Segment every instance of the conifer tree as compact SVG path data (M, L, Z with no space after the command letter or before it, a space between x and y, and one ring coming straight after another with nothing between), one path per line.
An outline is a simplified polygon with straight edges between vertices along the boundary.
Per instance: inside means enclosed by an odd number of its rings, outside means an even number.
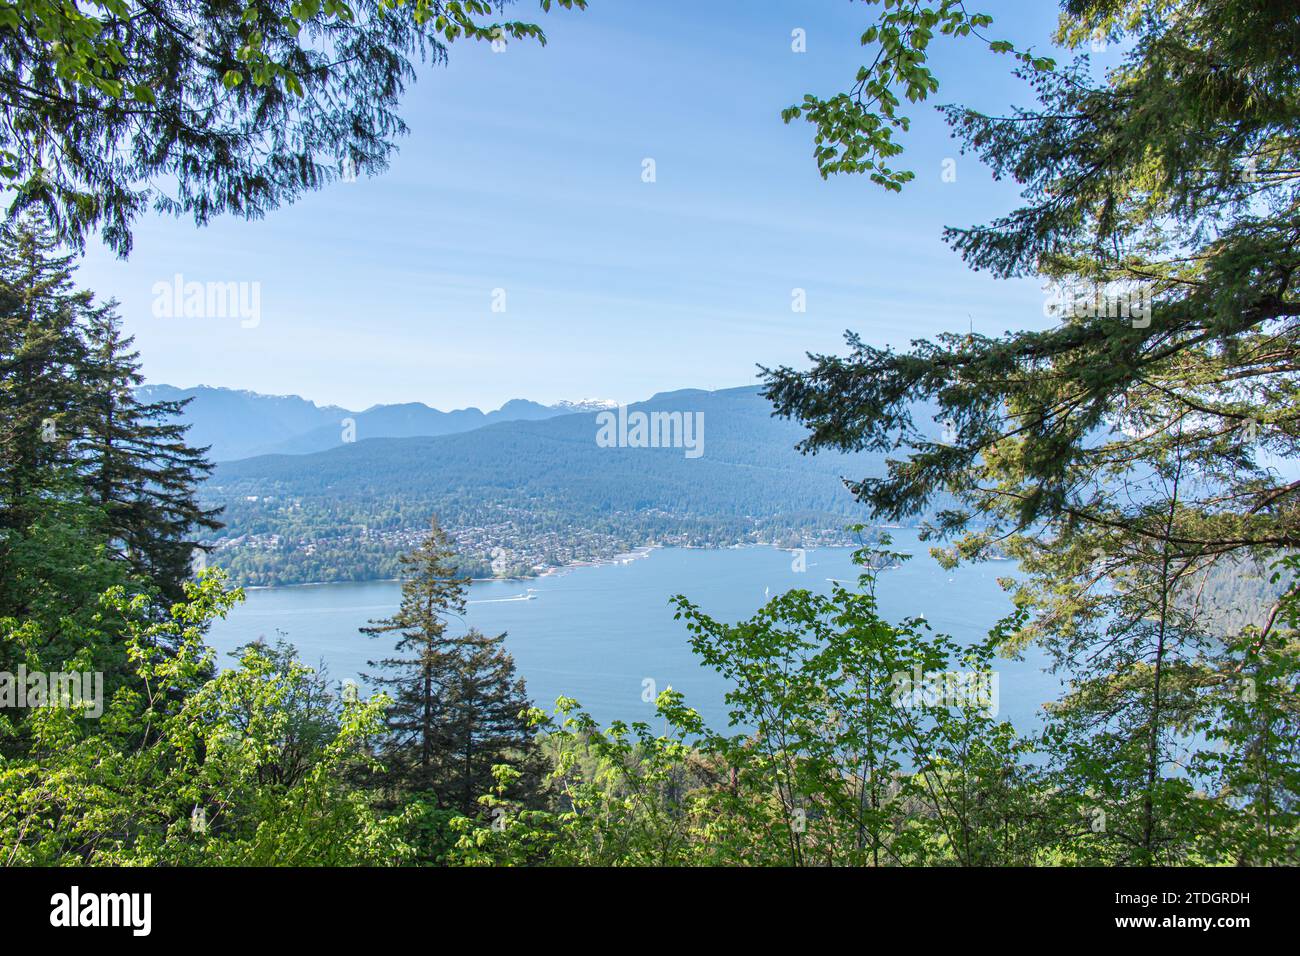
M86 308L83 321L87 352L82 378L89 391L79 413L80 447L90 499L103 510L109 537L135 573L152 581L166 598L179 601L183 596L182 584L190 575L196 535L201 529L218 529L217 510L201 507L194 491L212 468L201 450L186 444L182 411L187 401L140 402L134 391L143 381L132 337L123 337L115 302Z
M69 257L60 255L38 220L18 221L0 228L0 583L0 613L32 611L36 593L58 573L52 561L59 550L55 525L85 528L90 518L82 504L71 444L72 421L85 393L76 373L85 360L84 346L77 330L77 318L87 296L72 289Z
M1072 747L1080 777L1129 796L1114 828L1132 861L1159 860L1178 829L1170 805L1180 782L1168 774L1173 733L1193 724L1210 738L1230 739L1245 751L1272 746L1274 717L1254 712L1269 696L1235 699L1243 675L1266 674L1289 689L1280 695L1296 713L1294 634L1282 609L1296 600L1295 586L1263 614L1267 623L1252 635L1203 632L1193 580L1258 561L1270 563L1300 546L1300 483L1277 463L1300 457L1300 293L1296 230L1300 215L1300 84L1294 67L1300 24L1291 6L1235 0L1155 4L1140 0L1067 0L1056 40L1075 49L1096 41L1124 41L1124 63L1101 76L1084 57L1069 66L1026 65L1039 105L1003 117L955 107L944 110L958 138L993 170L1023 187L1021 207L987 225L948 229L944 236L970 267L1003 278L1044 278L1045 309L1058 323L994 337L949 333L898 352L849 337L849 355L812 355L812 368L767 370L767 394L780 414L796 417L811 429L801 450L893 451L888 473L849 484L878 520L932 515L925 532L951 543L946 560L986 558L994 551L1018 559L1026 575L1008 585L1029 614L1007 643L1043 642L1080 682L1063 709L1061 748ZM1263 785L1278 803L1296 803L1300 778L1245 760L1251 771L1230 777L1237 797ZM950 425L942 442L931 416Z
M451 541L434 517L429 533L418 548L399 559L403 569L402 598L397 613L360 630L370 637L397 635L393 656L369 662L370 666L382 670L384 674L366 676L367 680L389 693L393 701L386 717L388 736L383 748L390 786L427 790L432 785L440 746L439 732L442 689L438 682L445 672L442 659L451 652L453 641L446 634L449 616L463 613L469 580L458 573Z
M20 221L0 229L0 384L4 397L0 427L0 497L6 509L7 526L29 519L34 500L50 488L57 465L67 464L68 420L83 393L76 374L85 354L76 326L80 307L86 297L71 288L71 256L61 255L38 221Z
M505 635L488 637L472 629L461 635L449 635L449 619L464 613L469 580L459 572L453 544L435 517L422 545L400 559L405 572L400 607L395 615L360 630L371 637L397 635L394 656L369 663L385 673L366 678L394 699L386 717L387 737L381 749L387 775L383 782L394 797L431 794L440 807L474 814L478 798L492 788L491 767L498 763L526 764L532 752L526 721L521 714L529 705L522 681L516 678L513 659L500 647Z
M1300 113L1295 57L1300 27L1292 8L1232 0L1149 4L1141 0L1067 2L1056 39L1075 48L1097 38L1130 41L1124 64L1099 80L1086 61L1032 76L1039 105L1006 118L954 107L944 110L958 137L1000 176L1022 184L1025 203L991 224L948 229L944 236L970 267L1003 278L1038 275L1047 281L1044 309L1061 320L1050 327L990 336L950 333L897 352L850 338L848 356L814 355L811 370L769 369L767 393L781 414L799 418L812 430L802 449L901 451L886 475L852 483L852 489L881 519L909 518L956 499L938 515L935 531L961 540L962 556L984 556L997 541L1016 536L1016 557L1047 560L1035 542L1048 542L1057 581L1087 577L1097 551L1108 555L1165 538L1159 471L1181 460L1186 470L1175 560L1204 568L1227 554L1239 559L1300 546L1300 485L1272 465L1300 455L1296 370L1300 357L1300 299L1296 287L1300 148L1293 133ZM1052 616L1066 621L1087 608L1073 594ZM931 421L935 408L952 435L941 442Z
M0 234L0 503L0 562L33 533L52 534L53 526L93 533L111 556L140 581L149 581L168 600L180 600L198 530L219 528L215 512L198 504L196 489L210 468L201 451L186 444L180 402L140 403L133 390L144 381L130 339L122 336L116 302L96 303L93 294L72 284L72 257L61 254L48 226L37 217L12 222ZM8 577L11 582L21 577L16 567Z
M442 681L446 696L441 709L441 730L445 746L436 792L441 805L455 808L469 817L478 813L478 798L494 789L493 765L509 763L523 774L513 787L512 797L535 786L539 775L534 759L535 750L526 712L531 706L523 680L516 677L515 661L502 647L505 635L488 636L472 628L443 660L446 672Z
M44 209L62 240L78 247L96 230L119 255L130 253L132 221L145 210L191 215L200 225L225 212L254 219L330 181L385 169L405 128L397 107L421 62L444 63L454 41L547 40L539 24L511 18L494 20L510 0L435 2L408 7L396 0L300 3L295 0L261 0L254 6L162 0L138 5L98 4L94 15L55 0L21 0L5 6L0 38L5 94L0 100L0 178L13 209ZM583 9L587 0L541 0L541 8Z

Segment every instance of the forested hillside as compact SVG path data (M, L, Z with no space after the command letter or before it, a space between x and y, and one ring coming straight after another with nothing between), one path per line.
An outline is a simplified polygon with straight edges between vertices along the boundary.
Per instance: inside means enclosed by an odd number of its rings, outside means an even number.
M762 540L793 544L838 540L855 507L841 477L866 471L883 473L883 455L801 455L793 448L804 434L799 425L775 418L756 386L711 392L687 390L663 394L628 408L630 412L699 414L703 423L702 455L691 459L682 448L600 447L598 413L572 414L541 421L502 423L446 437L364 440L313 455L264 457L220 464L203 490L205 501L223 508L224 528L211 557L245 584L384 578L395 573L397 556L417 541L430 514L437 513L457 539L471 571L480 575L499 573L526 574L544 566L610 557L617 552L657 542L720 546Z

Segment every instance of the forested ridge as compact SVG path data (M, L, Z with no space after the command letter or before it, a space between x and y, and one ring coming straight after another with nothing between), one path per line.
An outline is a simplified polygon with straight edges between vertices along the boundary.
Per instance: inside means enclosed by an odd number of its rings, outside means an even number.
M722 546L763 541L792 547L853 541L843 530L852 521L853 501L844 493L843 476L884 468L882 456L828 454L802 457L793 448L801 433L799 427L772 417L772 408L754 386L713 392L690 390L661 395L629 407L629 413L699 414L703 423L703 456L692 460L679 448L601 448L594 440L599 431L596 412L497 424L450 436L367 439L310 455L276 455L220 464L200 491L205 502L222 509L224 528L210 538L212 557L241 584L280 584L394 577L399 555L418 541L432 512L457 538L466 569L475 576L532 574L549 567L605 558L651 544Z
M944 112L964 147L1021 188L1023 205L989 224L949 230L948 241L972 269L1045 278L1078 291L1079 307L1045 330L944 335L897 352L848 335L845 352L762 370L762 389L660 395L647 405L705 414L703 450L604 446L589 414L500 424L437 438L375 439L316 454L213 465L187 435L177 402L150 400L117 307L74 282L75 253L93 231L124 255L146 201L202 222L225 213L259 216L332 179L325 157L343 153L367 172L382 171L402 122L394 110L415 56L444 60L455 40L545 39L539 24L495 19L497 4L282 4L195 10L162 0L139 16L159 29L127 29L131 12L109 5L98 20L65 5L25 0L0 17L0 54L25 82L3 104L0 174L15 196L0 235L0 857L6 865L585 866L1276 866L1300 861L1300 488L1268 463L1299 458L1300 267L1300 19L1293 4L1254 0L1065 0L1055 46L1072 58L1098 38L1123 43L1123 65L1103 74L998 40L996 23L959 2L864 3L866 63L841 94L804 96L784 117L812 125L813 160L823 175L861 174L906 202L906 111L939 90L925 53L932 43L978 44L1020 72L1035 103L1006 117L950 106ZM507 516L563 540L600 521L659 535L675 520L703 536L808 513L873 524L916 521L946 563L1014 557L1013 609L981 642L962 646L916 617L886 621L877 600L900 556L881 537L858 549L859 581L775 595L739 622L717 621L684 595L664 595L698 659L728 680L728 727L708 726L677 690L659 691L654 722L600 726L575 699L534 702L502 639L461 625L473 560L461 555L448 524ZM291 646L250 643L222 670L203 636L242 600L211 548L218 534L309 533L374 516L420 534L401 548L401 602L356 635L374 649L371 695L305 665ZM989 705L1000 658L1033 645L1071 682L1034 730L1017 730ZM1095 305L1138 285L1149 308L1138 317ZM773 454L761 426L808 457L796 472ZM326 40L355 54L335 64L313 42Z

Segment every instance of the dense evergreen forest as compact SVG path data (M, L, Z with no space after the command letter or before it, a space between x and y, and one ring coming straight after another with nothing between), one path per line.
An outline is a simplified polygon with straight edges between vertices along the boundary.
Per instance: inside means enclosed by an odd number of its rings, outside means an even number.
M1007 117L948 107L953 132L999 174L1023 186L1024 204L993 223L947 235L969 266L1001 276L1038 275L1090 292L1144 286L1145 321L1080 309L1047 331L949 335L896 352L849 337L845 355L813 355L809 367L765 369L763 393L801 447L888 462L839 487L790 487L788 474L722 466L761 464L743 432L709 434L710 482L684 480L678 450L598 449L585 422L559 418L316 454L308 478L282 457L217 469L188 440L175 402L138 399L139 361L115 306L73 283L73 258L92 232L126 255L149 182L175 180L163 213L260 216L331 179L319 156L345 151L365 173L384 169L413 57L445 58L454 40L541 37L537 24L491 21L497 6L472 0L447 8L271 2L240 18L161 0L138 16L159 29L126 29L133 15L108 5L100 21L46 0L23 0L0 19L0 53L23 84L6 84L2 175L14 198L0 237L0 857L7 865L982 866L1294 865L1300 858L1300 486L1265 463L1299 458L1300 301L1295 294L1300 228L1300 20L1293 5L1252 0L1065 0L1057 44L1075 52L1100 35L1125 44L1125 65L1098 79L1083 62L1057 63L998 40L995 23L955 1L865 5L867 63L846 92L789 107L785 120L810 122L823 175L859 174L906 199L901 105L937 92L925 55L930 42L981 44L1025 76L1038 105ZM486 489L504 480L504 495L525 495L561 537L622 512L657 534L662 514L749 515L751 491L881 523L919 519L947 562L1015 557L1026 574L1011 585L1016 609L977 646L961 646L917 619L884 620L874 570L896 562L885 542L862 549L856 585L779 594L735 624L712 619L685 595L667 596L699 660L728 679L731 727L708 727L676 690L660 692L655 723L598 725L574 699L538 706L498 636L461 628L469 568L443 526L504 499ZM402 601L356 637L376 649L371 697L306 667L290 646L246 645L234 667L219 671L203 634L242 598L205 549L223 521L251 534L274 517L234 504L251 496L307 497L309 479L321 485L303 523L358 521L347 499L364 493L404 528L428 525L401 550ZM1073 682L1032 733L992 715L985 692L1002 655L1040 646ZM429 502L423 450L468 446L442 465L443 496ZM1243 615L1233 592L1248 566L1268 575ZM335 62L306 40L323 32L355 54ZM492 429L511 429L503 451L483 444ZM612 479L569 466L597 457ZM942 437L916 408L952 422ZM204 42L172 28L198 19ZM505 480L508 455L531 472Z

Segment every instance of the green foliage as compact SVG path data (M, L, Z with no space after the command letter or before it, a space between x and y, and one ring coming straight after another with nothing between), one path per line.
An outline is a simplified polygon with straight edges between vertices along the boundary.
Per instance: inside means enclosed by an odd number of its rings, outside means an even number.
M853 487L877 515L900 520L942 507L928 533L955 540L944 561L1003 555L1021 561L1015 611L982 642L963 647L914 618L891 624L878 615L875 571L902 556L863 549L859 587L784 593L739 624L716 621L682 596L673 601L698 657L728 680L729 727L710 729L671 687L656 702L661 732L642 722L604 727L566 698L550 720L531 707L500 636L448 635L447 617L463 611L466 580L440 527L405 558L402 607L366 632L399 638L381 680L395 695L341 699L287 647L244 646L235 668L218 673L202 632L239 599L219 573L183 581L189 531L212 520L191 498L203 455L185 445L176 403L138 404L136 360L112 310L71 287L67 262L40 228L9 228L0 255L0 667L102 674L103 708L7 703L0 710L0 856L7 864L922 865L1294 864L1300 855L1300 599L1296 485L1269 465L1296 456L1296 82L1300 20L1266 0L1067 0L1057 39L1073 46L1096 34L1128 42L1123 65L1097 81L1083 62L1065 68L980 35L990 20L948 0L932 5L888 1L861 41L880 50L849 93L787 109L816 125L821 172L864 172L894 191L911 176L891 169L902 94L919 103L937 89L925 56L934 35L972 36L1019 59L1041 107L1005 118L948 110L966 144L1025 187L1026 207L989 226L947 233L972 267L1070 284L1068 321L1042 332L941 337L901 355L850 339L852 356L768 372L768 397L813 429L802 448L908 454ZM96 224L121 252L151 179L174 175L178 195L155 200L162 209L255 214L327 177L315 153L337 148L362 167L382 166L401 123L391 112L417 51L439 57L454 39L544 38L533 24L482 22L495 8L483 0L388 2L353 8L335 0L138 11L104 0L92 16L71 5L0 2L0 50L11 75L0 173L15 186L15 206L47 209L59 236L76 243ZM996 656L1038 641L1071 686L1031 737L996 719ZM1277 566L1267 614L1236 618L1205 612L1205 586L1250 563ZM658 480L657 509L672 515L676 458L636 456L635 469ZM648 510L618 482L585 503L592 511ZM549 508L572 491L574 470L555 469L532 489ZM1145 288L1138 313L1121 315L1101 296L1112 286ZM953 422L954 440L934 441L913 419L921 407ZM420 489L416 464L384 471L385 488ZM723 435L721 460L749 466L743 441ZM448 492L469 508L483 475Z
M30 741L23 751L0 760L0 853L9 865L348 865L401 862L411 851L399 838L401 818L380 819L364 795L343 785L346 769L368 758L362 744L381 724L384 698L352 703L322 699L312 686L312 673L286 651L272 652L255 644L243 649L238 668L212 676L211 652L201 642L206 622L226 612L241 596L224 590L219 575L187 586L187 598L160 620L141 595L130 599L118 588L105 595L100 626L120 630L133 678L114 691L98 721L70 708L34 708L22 718ZM95 665L89 653L73 663Z
M1018 761L1028 747L1005 722L997 722L992 643L963 648L914 619L891 626L878 617L872 577L866 577L861 591L836 586L828 597L795 590L773 600L750 621L735 626L716 623L682 598L676 604L693 634L692 644L701 659L730 680L731 725L757 728L753 735L704 735L702 747L734 770L734 791L725 802L760 804L765 794L776 798L770 815L761 820L766 833L749 832L739 845L770 845L774 836L788 865L854 865L1013 862L1021 841L1032 846L1032 776ZM973 689L986 688L984 696L959 694L953 702L911 697L901 689L914 675L953 675Z
M944 0L936 4L882 0L864 0L869 4L881 4L876 22L861 35L861 46L875 49L873 60L859 69L850 90L824 98L808 93L801 102L781 111L786 124L802 117L816 129L814 156L823 179L838 173L866 173L873 182L897 193L915 174L890 168L887 161L903 152L903 146L894 139L894 131L907 132L911 122L900 111L900 92L911 104L926 101L938 88L938 82L928 65L928 47L937 35L947 37L973 37L984 43L991 52L1009 54L1038 72L1054 69L1053 60L1018 50L1005 40L989 40L981 31L994 23L989 15L968 12L963 0Z
M1137 26L1125 64L1098 85L1080 68L1035 77L1041 109L995 118L955 108L948 113L958 132L998 173L1024 185L1027 205L989 226L948 230L949 239L972 267L1004 276L1038 274L1058 284L1067 321L1044 331L1017 332L998 339L953 333L898 354L850 339L849 357L818 356L813 370L769 370L767 392L782 413L798 417L813 430L803 448L904 449L886 477L869 477L853 486L861 499L882 517L918 514L940 492L959 496L961 507L946 510L936 528L948 535L978 528L962 545L963 556L978 555L997 535L1046 525L1080 543L1076 565L1097 550L1122 562L1126 541L1161 538L1165 476L1181 462L1187 476L1174 534L1193 570L1228 552L1292 547L1295 488L1268 467L1268 458L1296 456L1292 359L1297 307L1292 290L1296 175L1292 129L1299 106L1291 56L1298 27L1288 11L1251 2L1158 4ZM954 442L934 442L914 420L914 401L937 401L937 417L953 422ZM1106 4L1117 16L1146 4ZM1121 314L1106 295L1123 295L1126 314Z
M820 595L799 589L777 597L748 620L732 625L713 620L681 596L674 601L701 659L730 678L730 728L713 730L669 687L656 701L662 732L643 722L602 728L571 699L559 700L554 720L531 708L519 716L548 765L541 793L526 780L531 768L510 752L485 775L474 807L456 807L432 786L371 789L364 781L383 780L386 697L342 701L287 648L252 644L238 651L239 667L214 675L201 631L239 599L216 574L188 586L186 599L160 619L144 597L109 591L94 629L72 635L77 650L64 666L90 667L119 646L128 658L127 678L115 683L100 721L69 708L40 708L0 717L0 852L10 864L375 865L379 864L623 866L736 865L991 865L1294 862L1300 830L1300 711L1295 707L1300 651L1293 638L1282 653L1246 646L1224 648L1249 668L1235 684L1204 680L1209 672L1169 669L1168 721L1150 704L1151 665L1101 669L1103 677L1079 682L1039 736L1023 737L996 717L995 649L1024 619L1014 614L980 644L961 647L916 619L890 625L877 614L874 570L901 557L863 549L860 586ZM1153 786L1145 729L1158 727L1163 747L1180 747L1177 768L1162 761ZM35 629L5 621L4 644L23 646ZM1094 719L1103 709L1120 718L1112 728ZM1284 611L1293 628L1300 614L1292 598ZM480 649L499 662L494 641Z
M549 815L515 808L494 794L484 797L494 825L460 821L462 863L542 862L563 865L876 865L1036 861L1040 787L1022 758L1030 746L987 712L988 700L939 701L902 689L916 672L941 673L960 663L965 678L991 678L990 645L960 649L944 636L929 637L919 620L888 626L877 614L871 573L858 591L837 586L828 597L797 589L774 599L753 618L735 626L714 621L683 598L675 599L678 617L686 620L697 654L730 680L731 727L748 729L731 734L711 730L671 687L661 694L656 707L666 731L656 735L645 722L602 729L570 699L558 701L556 721L545 725L544 747L553 760L550 784L556 809Z
M1055 796L1093 822L1060 858L1094 863L1295 862L1292 755L1280 741L1293 737L1297 694L1288 611L1296 599L1294 578L1262 591L1263 613L1227 613L1206 596L1232 574L1292 554L1300 537L1298 485L1275 466L1297 458L1295 243L1300 95L1294 64L1300 25L1290 8L1257 0L1070 0L1056 39L1075 47L1095 37L1124 43L1124 62L1099 79L1084 58L1063 69L1021 68L1040 104L1002 117L946 107L957 135L993 169L1023 186L1024 206L988 225L947 230L946 238L972 268L1003 277L1038 275L1051 282L1056 326L995 337L947 334L899 353L850 337L848 356L814 356L811 370L767 369L767 394L780 411L811 428L803 450L846 449L895 453L886 476L868 475L850 486L878 519L920 514L943 496L951 501L924 530L950 546L935 552L946 561L986 558L994 550L1018 560L1028 575L1007 585L1023 614L1002 640L1005 649L1040 642L1074 686L1054 710L1042 743ZM926 401L953 433L941 443L915 412Z
M115 302L97 303L90 292L73 287L71 258L60 253L46 224L39 219L14 222L0 230L0 495L0 613L39 613L45 601L90 604L108 586L130 577L158 588L167 598L180 599L183 581L189 577L197 532L219 528L214 511L198 505L194 489L210 468L201 451L185 443L185 425L175 419L183 406L176 402L139 403L131 389L141 381L139 358L122 335ZM84 563L91 555L120 564L116 581L106 581L102 568L83 582L68 580L87 573ZM86 536L92 547L78 546L76 536Z
M916 620L890 625L877 616L873 572L855 589L837 587L827 597L797 590L774 599L749 620L732 626L711 619L681 597L674 600L702 660L728 677L731 734L711 730L671 687L657 700L662 733L643 723L602 728L571 699L559 700L554 721L533 715L552 765L549 807L543 811L508 799L500 786L483 796L480 818L452 821L460 840L447 861L469 865L974 865L1289 864L1297 859L1297 687L1300 671L1294 647L1255 666L1245 694L1201 669L1166 666L1164 693L1151 691L1155 666L1098 667L1096 675L1079 681L1064 704L1053 707L1042 732L1026 738L995 716L996 695L981 692L998 673L993 649L1023 622L1023 611L1009 617L983 643L963 648ZM1159 747L1153 779L1150 742L1153 728ZM932 682L936 675L960 676L957 683Z

